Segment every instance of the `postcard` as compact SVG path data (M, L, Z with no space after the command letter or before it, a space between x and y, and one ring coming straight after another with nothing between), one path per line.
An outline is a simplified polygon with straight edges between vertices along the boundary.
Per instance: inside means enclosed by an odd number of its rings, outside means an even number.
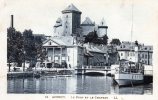
M4 100L23 99L23 100L27 99L31 100L33 99L46 100L74 100L131 100L135 99L142 100L156 100L157 86L157 68L158 44L157 40L158 14L157 15L158 7L158 1L154 0L79 0L26 0L28 1L20 0L0 0L0 29L1 37L0 41L1 45L1 58L0 62L1 67L0 71L0 95Z

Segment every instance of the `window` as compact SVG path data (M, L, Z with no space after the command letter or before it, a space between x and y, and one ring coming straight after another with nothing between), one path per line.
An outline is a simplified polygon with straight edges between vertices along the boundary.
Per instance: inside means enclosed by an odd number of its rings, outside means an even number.
M132 52L130 52L130 56L132 56Z
M70 61L69 55L68 57L68 61Z
M145 64L148 62L144 61Z
M142 58L144 58L144 54L142 54Z
M123 56L123 53L121 53L121 56Z
M68 15L66 15L66 18L68 18Z
M147 55L145 55L145 59L147 59Z
M49 42L49 45L51 45L51 42Z

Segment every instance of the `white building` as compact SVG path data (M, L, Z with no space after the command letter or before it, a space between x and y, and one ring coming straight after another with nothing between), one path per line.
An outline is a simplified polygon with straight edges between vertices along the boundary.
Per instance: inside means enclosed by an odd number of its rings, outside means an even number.
M43 47L45 48L47 53L47 57L44 63L45 63L45 67L49 67L64 68L71 68L73 69L77 67L81 67L83 63L83 57L84 55L83 50L84 50L82 46L76 45L73 37L71 36L67 36L65 37L52 37L49 39L45 41L44 42Z
M143 63L147 65L152 65L152 60L153 46L146 46L143 44L136 45L133 41L132 43L130 42L125 41L123 42L122 42L120 46L117 47L117 50L119 54L120 59L124 59L135 62L139 62L138 61Z

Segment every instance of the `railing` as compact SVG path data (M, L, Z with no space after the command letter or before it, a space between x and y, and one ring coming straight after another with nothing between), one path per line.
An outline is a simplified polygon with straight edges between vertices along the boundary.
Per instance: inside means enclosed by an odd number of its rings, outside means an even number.
M82 69L110 69L110 67L108 66L86 66L82 67Z
M144 75L151 75L152 77L153 73L153 70L144 70Z

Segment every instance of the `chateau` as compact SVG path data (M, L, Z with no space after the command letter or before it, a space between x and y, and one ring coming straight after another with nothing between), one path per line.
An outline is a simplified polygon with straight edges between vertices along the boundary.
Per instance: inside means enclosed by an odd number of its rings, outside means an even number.
M97 34L99 38L101 38L105 35L107 35L107 31L108 27L106 24L104 19L102 19L100 23L98 25L91 21L92 20L88 17L86 17L84 21L81 24L81 16L82 12L76 8L73 4L72 4L62 11L62 18L57 18L54 28L53 36L44 41L43 46L46 49L47 53L47 57L44 63L45 63L45 67L62 67L73 68L87 66L103 66L108 63L107 52L107 47L104 45L95 45L87 43L88 44L83 43L84 39L84 36L91 32L96 31Z
M108 26L106 24L104 19L102 19L99 25L95 24L95 22L92 22L90 18L88 17L86 17L84 21L81 24L81 16L82 12L76 8L73 4L72 4L67 7L67 8L62 11L62 18L58 18L56 21L56 22L54 26L54 32L53 36L74 36L81 37L88 34L88 33L93 31L95 30L97 31L97 35L100 37L102 37L106 34L107 36L107 32Z
M44 63L46 68L47 67L59 67L59 68L63 67L70 68L74 68L72 69L88 66L86 67L95 66L102 66L114 64L118 62L119 60L124 59L134 62L138 61L143 63L147 65L152 65L152 61L153 47L151 46L146 46L142 44L136 45L133 43L125 41L120 44L122 45L117 46L113 46L101 44L89 43L84 43L85 37L85 36L91 32L96 32L98 36L98 38L101 38L106 35L107 37L107 31L108 27L105 22L104 17L99 24L95 24L89 17L86 17L84 21L81 24L81 16L82 12L76 8L73 4L72 4L62 11L62 18L57 18L56 22L53 28L54 28L53 36L48 38L47 40L43 42L43 46L46 50L47 51L47 55L46 59Z

